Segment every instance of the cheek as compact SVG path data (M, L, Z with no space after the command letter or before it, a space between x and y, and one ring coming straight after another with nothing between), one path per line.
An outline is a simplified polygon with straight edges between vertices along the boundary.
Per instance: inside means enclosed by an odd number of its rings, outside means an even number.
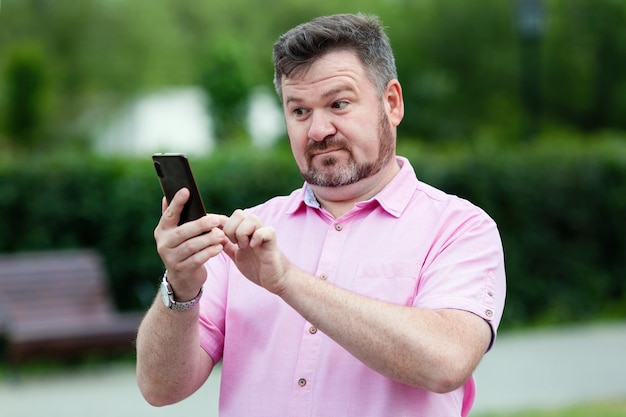
M290 145L293 150L303 148L306 144L306 136L303 130L295 127L288 124L286 127L286 131Z

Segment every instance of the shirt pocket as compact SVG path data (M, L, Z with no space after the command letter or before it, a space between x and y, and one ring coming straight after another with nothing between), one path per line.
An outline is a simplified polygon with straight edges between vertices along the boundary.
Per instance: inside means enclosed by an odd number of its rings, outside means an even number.
M359 264L357 268L355 283L355 291L359 294L387 302L400 305L412 305L417 292L419 276L419 266L416 262L401 261L396 262L364 262Z

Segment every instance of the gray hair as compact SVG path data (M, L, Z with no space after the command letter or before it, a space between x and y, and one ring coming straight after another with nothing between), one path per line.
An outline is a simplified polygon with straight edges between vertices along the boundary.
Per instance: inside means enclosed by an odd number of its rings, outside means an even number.
M337 50L345 50L354 51L364 65L370 79L376 87L378 94L382 95L389 81L397 78L397 73L394 56L387 36L378 17L359 14L339 14L320 17L299 25L280 36L274 45L273 51L274 73L274 84L278 96L282 101L282 75L289 76L299 71L308 69L317 59L330 52Z

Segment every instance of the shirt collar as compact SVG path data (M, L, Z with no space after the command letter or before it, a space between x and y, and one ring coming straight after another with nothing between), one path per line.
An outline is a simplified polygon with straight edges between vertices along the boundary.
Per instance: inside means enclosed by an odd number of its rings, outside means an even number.
M286 210L286 214L291 215L295 213L299 210L307 206L316 209L321 209L321 206L309 185L305 182L303 186L299 189L294 191L292 194L292 198L290 203Z
M399 217L407 206L416 189L418 181L415 173L409 161L404 157L396 156L396 160L401 169L384 188L375 196L371 199L357 204L357 206L363 206L371 204L372 201L376 201L381 207L391 215L395 217ZM308 183L304 183L303 187L295 192L296 196L287 210L287 214L293 214L299 209L305 205L319 210L321 207Z
M395 217L400 217L402 213L406 208L415 192L418 185L418 181L413 168L408 159L400 156L396 156L396 160L401 169L391 180L372 200L377 201L382 208L391 215ZM365 204L365 202L359 204Z

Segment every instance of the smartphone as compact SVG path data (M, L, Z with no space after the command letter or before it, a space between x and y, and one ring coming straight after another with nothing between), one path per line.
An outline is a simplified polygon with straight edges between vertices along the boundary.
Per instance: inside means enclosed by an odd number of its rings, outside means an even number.
M187 187L190 192L190 196L181 213L179 225L197 219L206 215L206 211L189 163L188 159L185 154L179 153L157 153L152 156L153 163L164 194L169 204L176 193L181 189Z

